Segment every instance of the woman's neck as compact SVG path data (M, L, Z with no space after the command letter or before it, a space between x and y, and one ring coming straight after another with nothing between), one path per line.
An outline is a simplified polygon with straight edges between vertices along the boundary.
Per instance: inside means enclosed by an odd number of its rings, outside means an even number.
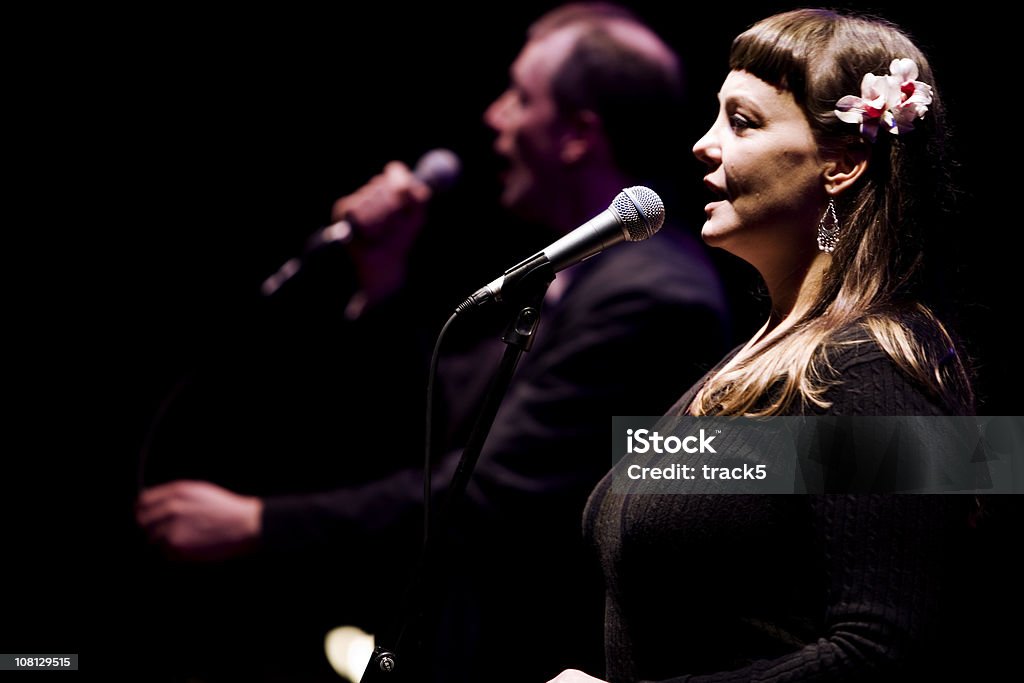
M772 305L769 318L761 329L749 342L746 348L751 348L779 335L805 316L814 306L818 298L825 272L831 262L831 256L817 251L814 256L804 263L780 273L762 273L769 291Z

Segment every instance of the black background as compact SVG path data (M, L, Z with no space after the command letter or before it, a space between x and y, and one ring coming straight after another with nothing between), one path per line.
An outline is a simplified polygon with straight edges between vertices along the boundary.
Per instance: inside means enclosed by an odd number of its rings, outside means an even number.
M8 204L7 300L7 432L3 561L6 566L0 652L76 652L111 658L130 623L141 577L131 575L136 539L131 520L137 455L153 415L174 381L232 332L258 295L259 282L299 249L309 233L327 222L332 200L354 189L394 158L411 163L427 149L443 145L460 152L466 167L464 183L483 205L495 197L488 134L480 114L503 87L528 23L554 2L402 5L382 2L362 6L215 9L177 4L144 9L36 11L6 21L11 44ZM1007 182L1017 164L1018 118L1007 98L1019 79L1002 27L1012 22L987 2L942 9L931 3L839 3L878 13L906 27L930 56L951 117L964 190L959 229L949 235L947 278L957 307L957 325L978 365L979 413L1021 415L1018 366L1011 354L1011 324L1018 312L1018 203ZM753 21L792 3L630 3L682 54L688 74L692 138L694 142L712 121L730 40ZM465 270L438 276L466 294L480 285L480 277L526 256L525 246L483 222L441 240L464 254ZM637 142L656 154L679 153L680 176L691 181L695 200L667 211L697 227L702 221L701 168L686 150L666 150L637 130Z

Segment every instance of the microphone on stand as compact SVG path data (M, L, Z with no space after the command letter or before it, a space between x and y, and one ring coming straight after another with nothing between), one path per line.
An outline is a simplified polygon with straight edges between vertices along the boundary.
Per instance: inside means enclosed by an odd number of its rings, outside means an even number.
M540 252L509 269L501 276L478 290L456 307L456 312L461 313L491 301L502 301L503 291L507 294L509 290L536 268L548 263L556 273L623 241L642 241L656 233L664 224L665 212L662 200L653 190L643 186L634 186L623 190L616 196L609 208L557 240Z
M304 246L302 256L290 258L272 275L262 282L261 291L264 296L271 296L300 270L303 264L303 257L327 245L335 243L346 244L354 238L358 228L352 221L343 219L313 233ZM427 152L419 160L413 170L413 175L428 186L435 192L449 190L457 181L461 171L461 163L458 156L450 150L439 148Z

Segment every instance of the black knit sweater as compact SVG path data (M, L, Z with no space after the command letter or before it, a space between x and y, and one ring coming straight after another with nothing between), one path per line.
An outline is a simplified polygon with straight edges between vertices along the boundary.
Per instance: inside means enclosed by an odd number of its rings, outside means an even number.
M658 680L685 681L782 681L919 680L942 668L948 636L956 558L974 500L969 495L719 495L623 494L612 492L610 474L592 492L584 517L585 534L596 548L606 581L606 677L612 683ZM841 381L827 392L831 415L944 415L949 410L934 403L873 343L836 347L831 359ZM693 391L680 402L684 409Z

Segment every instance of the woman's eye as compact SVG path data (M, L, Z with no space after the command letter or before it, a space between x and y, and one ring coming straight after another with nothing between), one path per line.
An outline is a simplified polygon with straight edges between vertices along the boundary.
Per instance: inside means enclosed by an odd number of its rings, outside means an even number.
M750 121L741 115L737 114L733 114L729 118L731 128L736 131L741 131L755 127Z

